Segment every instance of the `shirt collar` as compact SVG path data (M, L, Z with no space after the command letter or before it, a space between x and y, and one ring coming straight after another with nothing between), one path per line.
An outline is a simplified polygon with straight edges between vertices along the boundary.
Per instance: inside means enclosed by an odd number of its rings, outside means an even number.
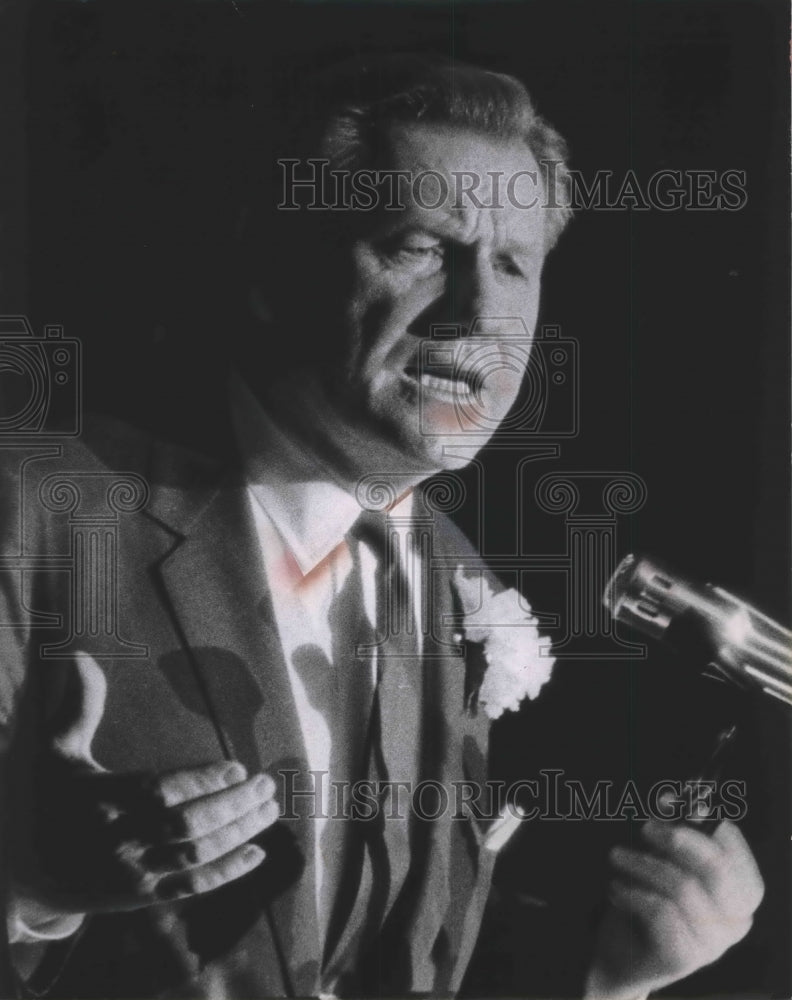
M295 441L271 419L238 373L233 371L230 382L232 421L249 488L274 525L281 538L290 551L302 575L306 576L340 544L362 510L356 496L340 485L320 459L301 442ZM409 494L397 503L393 510L403 516L410 515L413 495Z

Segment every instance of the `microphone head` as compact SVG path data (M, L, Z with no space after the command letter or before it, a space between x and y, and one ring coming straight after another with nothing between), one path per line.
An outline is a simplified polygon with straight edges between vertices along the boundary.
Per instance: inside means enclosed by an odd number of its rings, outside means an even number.
M605 588L602 602L616 622L622 622L650 638L661 641L709 673L714 666L718 672L741 686L758 687L765 693L792 705L792 633L745 602L718 587L691 583L671 573L654 560L630 554L621 561Z
M650 638L661 640L674 618L685 611L694 603L690 586L666 571L658 562L629 553L620 563L606 586L603 596L603 603L614 619L632 627Z

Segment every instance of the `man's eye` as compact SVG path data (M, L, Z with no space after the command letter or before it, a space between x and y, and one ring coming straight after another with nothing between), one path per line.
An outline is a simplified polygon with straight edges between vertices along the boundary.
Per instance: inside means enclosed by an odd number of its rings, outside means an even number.
M442 247L438 244L434 245L428 246L405 246L401 248L399 252L414 255L443 255Z
M443 245L439 243L426 244L416 243L406 243L394 249L393 258L400 264L417 268L422 272L434 272L441 268L445 259L445 253Z
M496 262L496 267L503 273L511 277L525 278L526 276L525 270L512 260L504 257Z

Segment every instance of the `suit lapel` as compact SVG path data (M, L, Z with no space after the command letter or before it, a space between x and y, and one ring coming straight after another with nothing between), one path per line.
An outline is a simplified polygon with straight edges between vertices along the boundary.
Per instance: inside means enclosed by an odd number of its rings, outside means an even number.
M191 468L188 476L178 475L168 454L159 456L160 468L152 472L153 491L150 515L167 524L179 539L171 551L154 569L161 582L163 596L213 716L224 755L241 760L251 774L264 770L277 780L284 818L262 838L269 856L262 866L261 892L270 898L270 929L279 941L284 975L296 994L312 992L319 946L315 907L315 885L313 833L308 804L299 797L287 802L290 789L299 789L307 771L307 760L244 483L236 476L205 466Z

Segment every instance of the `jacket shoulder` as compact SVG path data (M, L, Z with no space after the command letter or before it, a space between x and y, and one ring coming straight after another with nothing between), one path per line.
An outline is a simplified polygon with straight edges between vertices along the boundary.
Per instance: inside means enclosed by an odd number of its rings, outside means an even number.
M88 414L85 419L82 431L77 437L50 435L14 442L0 449L0 476L4 482L17 479L21 471L36 464L68 471L131 468L138 470L144 468L151 448L151 435L133 425L109 416Z
M151 446L150 436L130 425L111 417L86 417L82 434L73 438L49 436L24 441L0 448L0 552L5 558L67 546L68 513L85 500L93 501L98 494L113 489L115 477L120 488L127 473L125 489L136 488L128 474L133 474L144 491Z

